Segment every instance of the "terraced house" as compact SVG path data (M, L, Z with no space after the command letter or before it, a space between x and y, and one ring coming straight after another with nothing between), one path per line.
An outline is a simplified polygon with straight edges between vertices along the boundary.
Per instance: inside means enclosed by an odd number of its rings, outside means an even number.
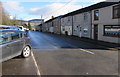
M120 19L119 21L120 17L120 2L102 2L95 4L75 11L74 11L64 15L60 18L56 18L56 19L62 22L55 22L55 20L53 19L48 20L46 23L49 28L50 24L48 24L48 22L53 24L53 20L54 22L53 32L56 33L60 33L55 31L59 31L57 29L58 26L57 23L61 23L59 24L59 28L61 25L61 34L72 35L80 37L92 39L97 40L108 42L114 43L118 43L119 41L118 42L120 35ZM49 32L51 32L50 30Z
M73 21L72 14L70 13L67 14L62 16L61 21L61 34L72 35L73 31L72 33L73 29L72 31Z
M61 34L61 20L62 14L61 16L55 17L53 20L53 30L55 34Z
M92 13L90 9L91 8L85 8L78 10L74 12L73 13L73 35L76 36L80 37L91 38L91 22L92 16L91 18Z
M43 31L45 32L49 32L57 34L60 34L61 32L61 17L63 16L60 16L53 18L49 20L42 24Z
M119 40L118 35L119 31L118 31L120 26L117 24L119 24L118 20L119 16L117 16L118 14L118 8L119 10L118 6L119 2L101 2L96 4L83 8L78 10L71 13L72 16L73 14L73 35L81 37L88 38L96 40L106 41L107 42L118 43L118 38ZM108 29L105 28L110 27L111 24L116 26L111 26L111 27L115 27L116 29L116 31L108 31ZM110 35L110 33L113 34L115 35ZM113 30L114 29L109 29L109 30ZM108 33L105 32L110 32ZM117 6L114 6L115 5Z
M48 32L53 33L54 32L53 29L53 19L51 19L47 21L42 24L43 33L44 32Z
M120 20L119 22L120 14L120 5L119 1L118 3L111 2L107 2L105 3L101 3L98 7L98 8L93 9L92 12L92 39L98 40L105 41L113 43L119 43L120 29ZM102 5L103 7L100 6Z

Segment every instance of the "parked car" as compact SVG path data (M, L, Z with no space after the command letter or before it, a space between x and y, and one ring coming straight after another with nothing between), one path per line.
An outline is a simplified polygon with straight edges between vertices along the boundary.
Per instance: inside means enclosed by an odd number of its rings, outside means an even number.
M0 26L0 31L2 29L6 29L6 26Z
M28 32L29 30L29 29L22 27L24 26L19 26L19 27L21 30L22 31Z
M16 26L1 26L0 29L9 29L14 30L18 30L22 31L21 28L20 28Z
M21 31L17 30L7 30L3 29L5 30L0 30L0 48L1 52L0 50L0 55L1 59L0 57L0 62L2 62L12 58L20 55L25 58L29 57L31 53L30 39L27 35L26 32Z
M26 28L22 27L24 26L20 26L18 27L22 30L20 31L26 31Z

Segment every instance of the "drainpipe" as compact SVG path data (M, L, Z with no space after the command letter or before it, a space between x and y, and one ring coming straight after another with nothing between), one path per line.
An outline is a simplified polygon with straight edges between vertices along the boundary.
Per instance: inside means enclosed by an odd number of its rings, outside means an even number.
M73 34L73 14L72 16L72 36Z
M59 21L60 25L59 23L60 29L60 34L62 34L61 31L61 17Z
M90 20L91 18L91 23L90 27L91 25L90 32L90 39L92 39L92 10L90 11L91 15L90 13L91 17Z

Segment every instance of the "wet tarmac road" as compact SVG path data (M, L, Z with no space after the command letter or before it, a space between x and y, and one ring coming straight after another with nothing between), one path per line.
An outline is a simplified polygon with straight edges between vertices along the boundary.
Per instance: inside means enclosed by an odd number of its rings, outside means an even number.
M34 75L38 74L43 75L118 75L118 51L108 50L106 47L92 44L85 42L72 39L65 36L55 35L47 33L34 32L32 31L28 33L31 39L31 43L33 51L33 56L30 56L32 57L26 59L16 58L10 60L5 62L3 62L3 74L6 75ZM34 55L34 59L33 57Z
M12 59L5 62L3 62L2 67L2 74L5 75L37 75L37 71L33 60L32 56L30 57L25 59L20 57L17 57Z

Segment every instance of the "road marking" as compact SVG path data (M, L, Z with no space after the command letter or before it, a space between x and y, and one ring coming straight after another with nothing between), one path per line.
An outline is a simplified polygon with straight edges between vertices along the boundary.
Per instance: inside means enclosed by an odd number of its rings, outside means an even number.
M33 54L33 52L31 52L31 54L33 58L37 71L37 75L39 75L40 77L41 74L38 67L37 63Z
M95 53L92 52L84 49L79 49L82 51L89 53L94 55Z

